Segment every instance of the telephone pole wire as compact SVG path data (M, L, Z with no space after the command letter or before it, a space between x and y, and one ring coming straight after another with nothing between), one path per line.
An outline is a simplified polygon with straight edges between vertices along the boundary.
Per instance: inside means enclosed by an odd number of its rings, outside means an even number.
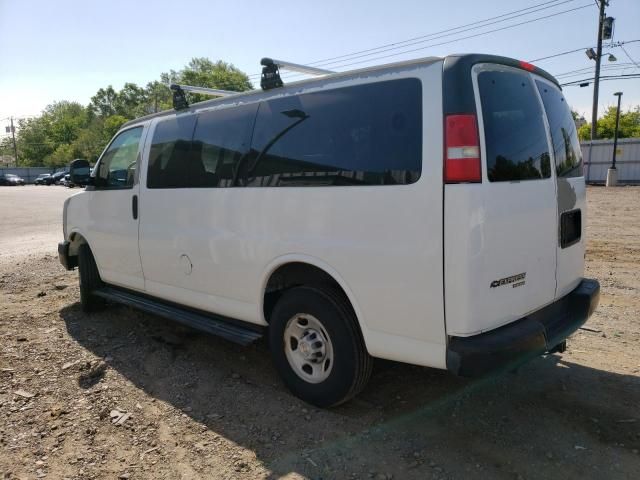
M597 48L595 61L596 63L594 79L593 100L592 112L591 135L591 140L595 140L597 137L597 123L598 107L599 85L602 50L603 24L605 17L605 7L608 3L607 0L600 0L599 5L598 37L597 40Z

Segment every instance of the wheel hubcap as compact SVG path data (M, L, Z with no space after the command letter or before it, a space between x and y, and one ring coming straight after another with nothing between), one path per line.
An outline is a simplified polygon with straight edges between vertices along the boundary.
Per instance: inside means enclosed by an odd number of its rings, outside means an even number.
M320 383L328 377L333 367L333 349L330 337L321 322L312 315L300 313L293 316L287 323L284 333L285 354L290 365L298 376L309 383Z

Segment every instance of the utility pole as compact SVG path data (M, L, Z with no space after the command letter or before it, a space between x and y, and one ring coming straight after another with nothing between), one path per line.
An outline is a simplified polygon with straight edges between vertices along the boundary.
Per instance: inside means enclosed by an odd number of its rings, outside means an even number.
M16 168L18 165L18 156L16 143L15 136L15 131L13 121L13 117L10 117L10 127L12 135L15 162Z
M621 98L623 92L617 92L613 94L618 97L618 98L615 127L614 135L614 139L612 159L611 167L607 170L606 187L616 186L618 179L618 175L616 167L616 155L618 135Z
M594 82L592 114L591 135L591 141L595 140L597 137L597 126L598 104L599 89L600 71L602 51L602 33L605 16L605 8L608 4L608 0L599 0L599 16L598 27L597 48L595 61L596 62Z

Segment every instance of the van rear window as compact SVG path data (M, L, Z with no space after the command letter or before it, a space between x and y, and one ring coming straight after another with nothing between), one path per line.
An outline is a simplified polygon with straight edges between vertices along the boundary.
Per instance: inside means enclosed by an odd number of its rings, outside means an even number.
M559 89L541 81L535 81L543 102L551 132L555 159L556 173L558 177L578 177L583 175L582 168L582 154L575 123L569 107L562 93Z
M494 182L527 180L549 178L551 170L549 148L543 118L543 113L532 82L527 74L518 72L497 71L483 71L478 74L478 81L485 137L487 170L489 180Z

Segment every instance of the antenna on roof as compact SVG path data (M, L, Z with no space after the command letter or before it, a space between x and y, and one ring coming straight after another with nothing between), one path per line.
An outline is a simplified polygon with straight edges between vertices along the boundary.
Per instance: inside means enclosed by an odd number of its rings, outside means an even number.
M284 69L301 73L318 76L321 76L335 73L334 71L303 65L285 61L273 59L265 57L261 60L261 64L263 67L261 79L261 88L264 90L269 90L275 88L282 87L283 83L278 69Z
M186 98L185 92L197 93L202 94L220 97L223 97L238 94L239 92L217 89L185 85L171 84L170 87L173 93L173 103L174 109L179 110L188 108L189 104Z

